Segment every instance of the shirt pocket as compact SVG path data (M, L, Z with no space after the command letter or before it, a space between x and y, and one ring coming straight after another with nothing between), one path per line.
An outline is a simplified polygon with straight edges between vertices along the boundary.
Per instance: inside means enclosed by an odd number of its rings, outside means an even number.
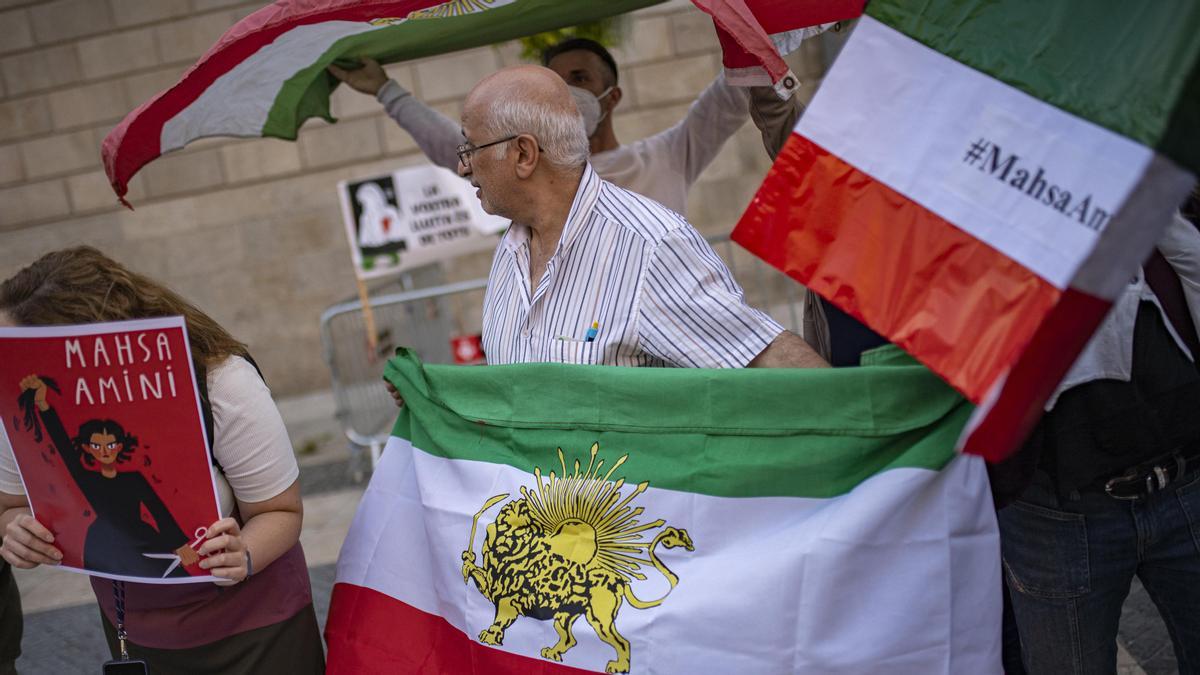
M541 337L534 340L536 350L541 361L550 362L588 365L598 363L598 359L602 352L601 346L595 341L589 341Z

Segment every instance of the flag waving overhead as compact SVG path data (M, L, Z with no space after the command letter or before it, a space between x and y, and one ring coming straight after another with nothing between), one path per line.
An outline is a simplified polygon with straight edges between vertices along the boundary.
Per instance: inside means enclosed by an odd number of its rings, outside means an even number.
M869 354L864 368L815 371L663 369L541 364L486 367L426 366L404 351L389 364L387 376L407 401L341 550L326 631L330 673L796 673L999 673L1000 548L982 459L955 455L953 445L972 407L954 391L893 346Z
M1200 152L1200 3L929 1L918 12L901 0L874 0L867 10L735 231L734 239L916 356L980 406L965 442L966 450L997 458L1015 447L1118 293L1148 253L1194 181Z
M275 137L295 140L300 125L311 116L333 121L329 109L329 95L337 81L324 70L337 60L354 61L363 56L394 62L475 47L631 11L664 0L332 0L278 0L235 24L178 82L129 114L104 140L101 151L108 179L119 197L126 195L128 180L147 162L205 136Z
M134 110L104 139L101 156L111 185L123 203L129 179L149 161L201 138L215 136L295 138L303 121L316 116L332 122L328 98L337 81L324 70L333 62L348 67L363 55L388 63L466 49L603 18L661 3L666 0L278 0L232 26L178 82ZM807 0L782 7L782 0L696 0L725 30L720 30L726 64L738 85L780 83L787 69L778 51L787 52L818 28L807 29L814 24L859 14L863 0Z

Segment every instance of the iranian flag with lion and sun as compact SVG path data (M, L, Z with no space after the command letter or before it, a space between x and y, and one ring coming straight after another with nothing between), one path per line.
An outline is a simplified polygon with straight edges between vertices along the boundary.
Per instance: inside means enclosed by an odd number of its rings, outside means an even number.
M474 368L423 365L406 349L389 363L386 375L407 401L342 547L326 631L330 673L795 673L999 673L1000 572L997 531L982 459L954 453L954 443L973 407L940 379L892 346L866 354L863 368L812 371L664 369L542 364Z

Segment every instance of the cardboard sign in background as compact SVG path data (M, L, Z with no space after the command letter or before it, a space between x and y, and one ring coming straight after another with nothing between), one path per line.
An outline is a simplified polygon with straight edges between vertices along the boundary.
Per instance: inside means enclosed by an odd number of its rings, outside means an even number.
M361 278L379 277L471 252L496 248L498 234L507 226L508 220L484 213L472 186L465 180L440 166L424 165L401 169L389 174L339 182L338 187L345 226L357 274Z
M23 408L17 403L22 391L20 383L29 374L56 381L61 392L47 391L47 403L57 413L68 436L73 438L86 420L114 420L139 441L128 461L116 464L119 472L139 471L190 541L198 527L207 527L220 517L184 321L181 317L78 326L0 329L0 418L5 436L11 445L34 516L54 534L66 568L107 577L166 583L212 580L211 576L196 566L186 568L191 577L138 577L86 569L83 558L85 538L96 517L96 507L88 502L43 425L40 443L26 426ZM143 505L142 521L154 524ZM172 560L162 560L159 568L165 572Z

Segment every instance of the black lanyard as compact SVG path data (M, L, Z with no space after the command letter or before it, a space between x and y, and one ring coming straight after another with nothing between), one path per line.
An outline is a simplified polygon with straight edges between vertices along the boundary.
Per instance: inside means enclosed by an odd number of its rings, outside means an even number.
M125 630L126 598L124 581L113 581L114 602L117 624L116 628L120 654L119 658L105 662L102 666L102 674L107 675L148 675L148 667L145 661L141 660L130 659L127 647L128 636Z
M114 603L117 622L116 633L119 645L120 657L123 661L129 659L127 648L127 643L128 635L125 629L125 583L122 581L113 581Z

